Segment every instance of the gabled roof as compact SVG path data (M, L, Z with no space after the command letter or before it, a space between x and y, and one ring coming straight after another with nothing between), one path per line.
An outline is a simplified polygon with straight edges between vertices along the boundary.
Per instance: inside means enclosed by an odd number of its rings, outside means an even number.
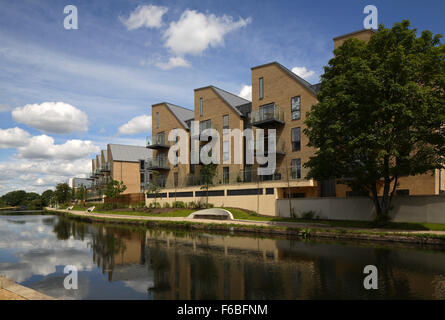
M302 85L310 92L316 96L317 94L312 85L307 81L297 75L286 67L275 61L273 62L257 66L251 68L251 70L271 65L276 65Z
M105 162L108 162L107 155L108 157L108 153L107 150L102 150L101 153L103 155Z
M376 33L377 31L373 29L362 29L357 31L356 31L345 34L338 36L334 37L333 40L341 39L342 38L351 36L356 34L368 32L372 33Z
M319 84L315 84L311 86L318 95L319 90L320 92L321 87L321 83L317 83Z
M251 103L251 101L245 99L240 97L239 96L219 88L212 85L209 86L196 89L195 90L195 91L207 88L210 88L214 90L214 92L224 100L238 115L242 116L242 114L238 109L237 107Z
M194 118L194 111L189 109L166 102L161 102L163 103L158 103L153 105L153 106L165 104L167 107L173 114L181 124L184 128L189 129L189 127L186 121L192 118Z
M152 156L151 150L141 146L124 145L116 144L109 144L110 149L112 158L113 161L132 162L139 162L140 160L144 160Z

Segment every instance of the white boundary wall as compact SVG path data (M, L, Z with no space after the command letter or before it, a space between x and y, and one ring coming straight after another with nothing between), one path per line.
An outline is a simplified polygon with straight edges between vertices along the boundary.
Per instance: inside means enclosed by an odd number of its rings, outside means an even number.
M302 212L315 211L317 216L322 219L339 220L353 220L368 221L373 220L375 213L373 203L370 198L362 197L351 197L347 198L305 198L291 199L291 205L294 212L299 217ZM394 197L392 203L393 208L390 213L393 221L404 222L444 223L445 223L445 196L441 196L418 196ZM289 199L281 199L276 201L277 209L277 215L283 217L290 217L290 208Z

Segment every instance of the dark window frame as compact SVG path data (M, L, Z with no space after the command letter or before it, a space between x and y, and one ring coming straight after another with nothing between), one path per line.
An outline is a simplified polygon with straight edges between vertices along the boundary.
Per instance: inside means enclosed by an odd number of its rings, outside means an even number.
M291 128L291 136L292 152L296 152L301 150L301 127L293 127L295 128ZM296 130L299 132L298 137L299 135L299 140L293 140L293 131Z
M301 96L299 95L291 98L291 119L292 121L296 120L300 120L301 118ZM299 101L298 108L294 110L293 105L293 101L295 98L299 98ZM294 112L297 112L298 115L299 116L294 119L293 114L294 116Z
M203 116L203 99L201 96L200 100L199 111L200 116Z
M259 98L261 101L264 97L264 79L265 78L261 77L259 79Z

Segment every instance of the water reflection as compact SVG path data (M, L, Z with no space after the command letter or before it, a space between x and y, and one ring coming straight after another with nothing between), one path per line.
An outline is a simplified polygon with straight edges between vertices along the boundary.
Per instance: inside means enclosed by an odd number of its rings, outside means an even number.
M82 299L249 299L339 299L445 299L445 254L441 251L416 248L392 248L380 246L333 242L326 243L292 240L245 237L136 228L114 225L90 224L59 217L10 217L0 217L0 272L18 281L56 297ZM74 293L63 289L63 266L73 264L79 267L79 290ZM379 289L368 291L363 288L363 267L369 264L375 264L379 270Z

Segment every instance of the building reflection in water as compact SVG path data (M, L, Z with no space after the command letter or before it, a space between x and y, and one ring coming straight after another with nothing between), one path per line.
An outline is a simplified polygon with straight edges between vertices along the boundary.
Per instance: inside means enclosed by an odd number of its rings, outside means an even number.
M114 226L94 225L60 220L55 229L62 239L71 234L81 238L90 233L93 261L111 281L124 281L151 278L147 291L148 297L155 299L350 299L395 299L425 297L445 300L445 255L403 248L392 249L336 243L322 243L283 239L270 239L206 234ZM375 264L379 270L379 290L363 290L363 267L369 264ZM419 270L419 262L431 256L435 257Z

